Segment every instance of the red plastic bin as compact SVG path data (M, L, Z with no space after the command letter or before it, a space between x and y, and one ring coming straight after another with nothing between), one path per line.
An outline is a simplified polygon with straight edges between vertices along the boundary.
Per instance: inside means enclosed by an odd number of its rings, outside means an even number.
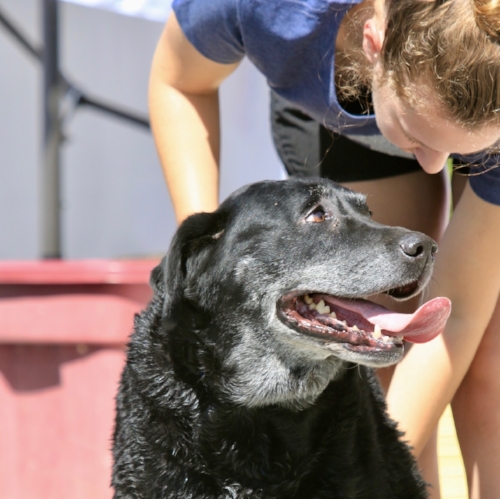
M119 377L124 361L124 346L133 327L133 315L144 308L150 298L149 273L159 260L106 260L0 262L0 498L8 499L107 499L113 496L110 486L111 466L111 438L114 415L114 402Z

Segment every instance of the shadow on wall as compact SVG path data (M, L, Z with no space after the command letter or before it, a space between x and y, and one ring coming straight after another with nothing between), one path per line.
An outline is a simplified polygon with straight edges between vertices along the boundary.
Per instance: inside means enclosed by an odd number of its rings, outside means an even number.
M11 345L0 345L0 372L12 391L21 392L28 392L61 386L61 366L65 364L92 354L103 348L98 346L76 345L41 345L13 344Z

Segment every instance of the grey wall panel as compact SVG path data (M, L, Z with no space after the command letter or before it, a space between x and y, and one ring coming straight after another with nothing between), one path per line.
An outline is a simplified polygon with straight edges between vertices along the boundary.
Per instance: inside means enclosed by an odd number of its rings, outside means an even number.
M173 213L150 134L137 126L106 116L92 109L82 108L77 111L66 126L67 138L62 148L63 212L63 253L65 258L107 258L161 254L166 250L175 228ZM0 81L0 259L35 258L39 255L38 214L41 117L40 112L40 70L0 29L0 62L3 76ZM70 4L60 3L61 65L65 74L88 94L147 115L147 85L151 60L163 24ZM271 142L268 121L268 91L263 78L247 61L223 85L221 92L222 137L221 166L221 198L243 184L261 179L282 177L282 170ZM22 24L33 39L39 37L37 2L33 0L0 0L0 6Z
M108 116L90 108L81 108L69 125L69 140L64 147L63 166L64 175L63 254L69 258L115 257L134 256L162 253L167 247L175 226L173 214L150 133L142 128ZM109 12L61 3L62 49L62 63L64 72L88 94L147 116L147 89L149 69L153 52L162 28L161 24L124 16Z
M41 73L37 64L4 31L0 28L0 223L0 258L35 258L38 254L38 160L40 149L40 117ZM38 3L34 0L1 0L0 6L11 14L17 25L30 34L32 41L38 40Z

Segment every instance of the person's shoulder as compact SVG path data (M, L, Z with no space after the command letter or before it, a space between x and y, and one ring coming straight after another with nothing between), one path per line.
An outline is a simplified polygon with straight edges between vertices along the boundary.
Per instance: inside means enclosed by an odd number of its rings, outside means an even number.
M241 33L239 18L239 4L241 0L173 0L172 8L184 33L193 46L206 57L217 62L227 64L239 61L245 54Z

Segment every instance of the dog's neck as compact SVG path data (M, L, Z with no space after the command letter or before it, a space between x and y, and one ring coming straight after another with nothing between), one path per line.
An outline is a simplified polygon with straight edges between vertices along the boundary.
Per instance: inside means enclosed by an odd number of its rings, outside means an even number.
M258 407L250 407L229 403L212 402L208 405L200 404L194 444L205 463L210 463L211 472L218 476L236 476L245 484L273 483L282 486L291 472L297 476L306 476L311 466L316 466L324 445L332 448L332 440L339 440L338 445L352 444L365 433L366 429L355 424L360 420L359 414L366 409L361 406L360 392L366 388L367 368L346 370L345 374L329 384L313 405L303 410L291 410L281 405L270 405ZM346 427L341 433L336 430ZM350 425L344 424L348 418Z

